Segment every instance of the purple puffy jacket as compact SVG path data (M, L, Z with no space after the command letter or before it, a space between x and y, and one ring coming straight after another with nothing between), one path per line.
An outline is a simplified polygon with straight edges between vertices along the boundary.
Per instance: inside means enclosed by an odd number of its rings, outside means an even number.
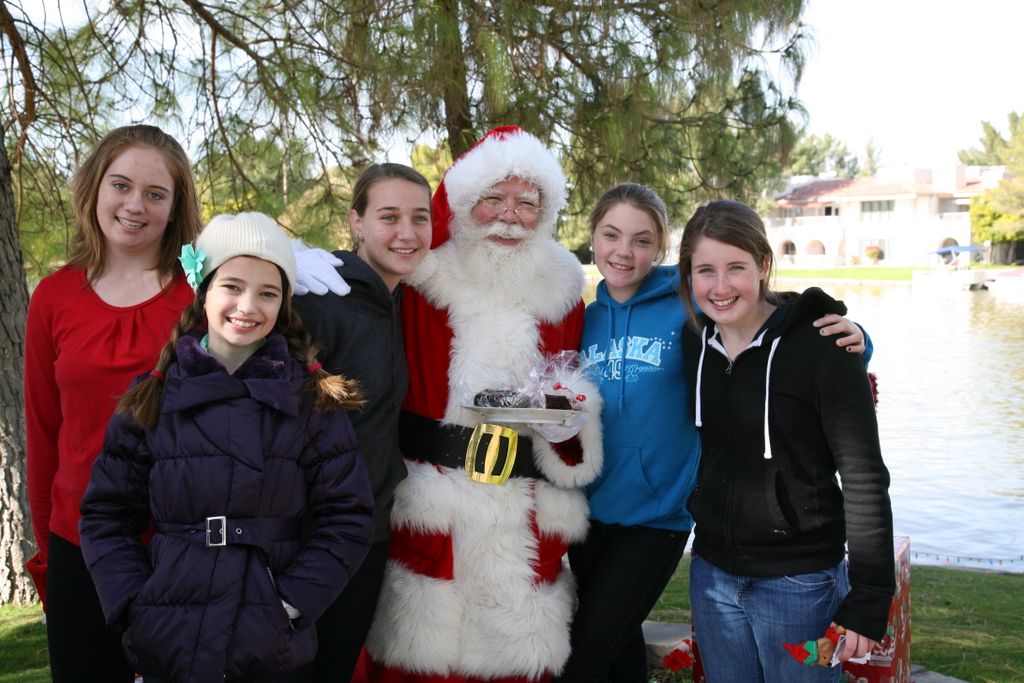
M364 558L373 529L371 487L345 411L313 412L311 394L302 391L304 368L289 355L285 338L275 334L232 375L200 348L198 337L187 334L176 345L178 360L168 370L160 419L153 429L143 429L126 415L114 415L82 503L81 544L108 623L125 629L123 644L137 672L174 681L221 681L227 677L271 678L284 675L311 661L316 649L314 622L345 586ZM282 598L301 612L301 618L290 620L281 603ZM147 548L139 539L152 521L155 533Z

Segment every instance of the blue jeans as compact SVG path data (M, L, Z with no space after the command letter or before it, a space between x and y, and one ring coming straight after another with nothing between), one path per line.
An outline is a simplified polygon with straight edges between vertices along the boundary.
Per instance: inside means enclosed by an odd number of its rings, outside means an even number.
M690 595L695 634L708 683L783 683L838 683L842 667L806 666L796 661L783 646L820 638L826 631L841 601L850 590L845 562L825 570L799 575L768 577L733 576L693 554L690 572Z

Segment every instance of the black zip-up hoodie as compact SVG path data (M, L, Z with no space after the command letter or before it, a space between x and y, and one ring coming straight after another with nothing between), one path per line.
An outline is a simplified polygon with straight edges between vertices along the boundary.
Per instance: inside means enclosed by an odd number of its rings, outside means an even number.
M720 569L735 575L777 576L807 573L835 566L844 556L844 540L849 542L851 591L834 616L834 622L877 641L884 636L895 586L891 508L888 493L889 475L881 457L875 411L866 371L859 355L845 352L810 323L828 313L846 314L846 307L817 288L810 288L797 298L781 304L751 342L731 363L718 341L714 321L702 316L703 331L699 334L687 327L683 343L694 394L695 419L701 433L702 453L697 485L687 504L696 522L694 552Z
M364 457L375 501L375 529L373 543L381 542L389 537L389 521L395 487L406 475L406 467L398 446L398 417L409 384L400 313L401 286L391 293L377 273L354 253L349 251L337 251L333 253L345 263L336 269L351 287L351 292L343 297L330 293L322 296L310 295L293 297L293 306L319 349L318 358L326 370L358 381L366 402L362 409L350 412L359 448Z

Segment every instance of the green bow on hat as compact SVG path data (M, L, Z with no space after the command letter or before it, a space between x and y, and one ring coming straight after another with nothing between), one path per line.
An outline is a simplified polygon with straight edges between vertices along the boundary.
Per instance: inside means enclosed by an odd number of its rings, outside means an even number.
M189 284L195 291L202 282L202 268L206 255L203 251L194 249L192 243L182 245L181 253L178 259L181 263Z

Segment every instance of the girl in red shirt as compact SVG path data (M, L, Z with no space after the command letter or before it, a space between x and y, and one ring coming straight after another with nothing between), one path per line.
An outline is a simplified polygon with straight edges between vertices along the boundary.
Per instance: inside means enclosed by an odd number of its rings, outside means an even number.
M188 157L178 142L155 126L135 125L112 130L89 154L73 179L73 205L77 221L72 254L68 264L39 283L31 298L26 326L25 379L28 490L34 533L40 550L27 564L45 608L51 673L54 681L133 681L133 674L122 652L119 634L106 627L93 584L83 561L78 538L79 504L119 396L128 388L132 379L150 369L183 310L194 297L178 265L179 245L194 241L201 227L200 211Z

